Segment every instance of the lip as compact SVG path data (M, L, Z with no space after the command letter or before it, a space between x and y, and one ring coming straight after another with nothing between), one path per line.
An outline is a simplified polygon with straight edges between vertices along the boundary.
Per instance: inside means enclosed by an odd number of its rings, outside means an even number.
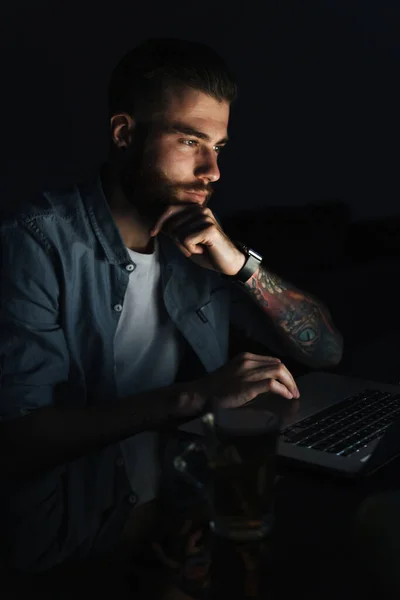
M207 192L199 192L189 191L185 191L185 193L193 197L194 198L201 200L205 200L207 198L208 194Z

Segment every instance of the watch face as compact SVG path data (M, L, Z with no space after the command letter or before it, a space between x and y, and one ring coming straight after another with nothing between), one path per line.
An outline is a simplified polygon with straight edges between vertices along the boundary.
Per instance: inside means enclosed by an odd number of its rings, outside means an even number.
M262 256L255 251L251 249L248 249L248 253L261 262L262 260Z

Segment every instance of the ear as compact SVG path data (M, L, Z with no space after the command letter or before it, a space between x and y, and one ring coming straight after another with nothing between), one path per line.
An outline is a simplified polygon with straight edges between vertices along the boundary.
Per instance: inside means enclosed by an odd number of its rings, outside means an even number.
M110 121L111 137L111 142L118 148L127 148L131 144L133 135L133 131L135 123L133 118L129 114L125 113L120 113L122 114L113 115Z

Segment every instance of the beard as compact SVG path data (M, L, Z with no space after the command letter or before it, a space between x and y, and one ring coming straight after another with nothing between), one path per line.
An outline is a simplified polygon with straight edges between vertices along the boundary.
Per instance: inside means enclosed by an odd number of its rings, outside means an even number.
M131 155L125 162L120 171L120 184L126 198L144 220L150 225L154 224L170 205L190 204L179 198L180 194L186 191L207 193L205 199L204 206L208 203L214 190L210 184L205 184L199 180L191 182L181 182L173 181L169 178L154 164L149 159L145 160L141 157L136 157Z

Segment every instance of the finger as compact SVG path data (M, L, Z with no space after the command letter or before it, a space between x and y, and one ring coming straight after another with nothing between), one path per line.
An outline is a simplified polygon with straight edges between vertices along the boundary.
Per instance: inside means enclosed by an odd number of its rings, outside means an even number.
M186 247L181 244L178 239L172 238L174 242L183 254L188 258L192 255L192 253L188 251Z
M298 393L297 387L292 377L287 369L282 364L277 366L273 365L265 367L264 366L253 369L246 374L246 381L258 381L274 379L278 381L285 386L292 395L292 397L297 397Z
M198 220L190 224L192 225L185 224L179 228L171 230L171 236L174 241L179 243L184 247L192 254L203 254L205 245L207 245L207 231L211 225Z
M295 390L294 396L295 398L299 398L300 397L300 393L295 380L292 374L291 373L283 363L282 366L285 371L290 378L294 387L293 389Z
M267 363L273 362L276 363L281 363L282 361L278 358L265 355L260 355L248 352L244 352L236 356L235 358L238 359L253 361Z
M201 230L193 232L193 233L186 235L183 239L178 237L179 242L192 254L203 254L206 246L210 246L205 233L206 228L204 226Z
M270 384L269 391L273 393L289 399L295 399L294 395L291 392L287 387L287 386L283 384L280 381L273 379L271 381L270 379Z
M281 378L277 377L278 379L287 385L289 383L288 387L291 391L292 392L294 397L299 398L300 394L299 390L293 376L287 368L282 362L279 368L282 372L281 374ZM284 381L282 381L282 376L284 379Z
M281 363L280 359L274 357L251 354L252 353L244 353L238 355L233 359L237 366L238 367L237 374L246 375L247 372L252 371L257 368L278 367Z
M186 227L189 232L194 228L196 223L204 224L207 223L211 224L211 221L201 212L196 208L190 208L172 216L167 220L167 224L164 224L164 230L174 233L181 230L184 231Z
M179 223L179 224L174 221L172 222L168 222L166 227L164 227L164 231L172 235L178 236L181 240L192 234L203 232L212 227L213 225L210 221L205 219L203 215L197 215L188 218L184 221Z
M176 205L172 205L167 208L162 214L159 218L156 223L150 231L150 235L153 237L157 235L161 230L166 222L175 215L183 211L187 210L188 206L186 203L180 206Z
M169 207L159 218L149 233L151 237L153 237L157 236L165 222L172 213L171 212L171 207Z
M293 377L286 367L282 363L276 370L276 375L271 378L275 379L287 387L292 394L294 398L299 398L299 391Z
M272 379L264 380L266 379L249 384L251 386L246 393L250 394L251 400L255 398L260 394L264 393L269 392L276 394L288 399L293 399L293 396L289 389L283 384L276 380Z

